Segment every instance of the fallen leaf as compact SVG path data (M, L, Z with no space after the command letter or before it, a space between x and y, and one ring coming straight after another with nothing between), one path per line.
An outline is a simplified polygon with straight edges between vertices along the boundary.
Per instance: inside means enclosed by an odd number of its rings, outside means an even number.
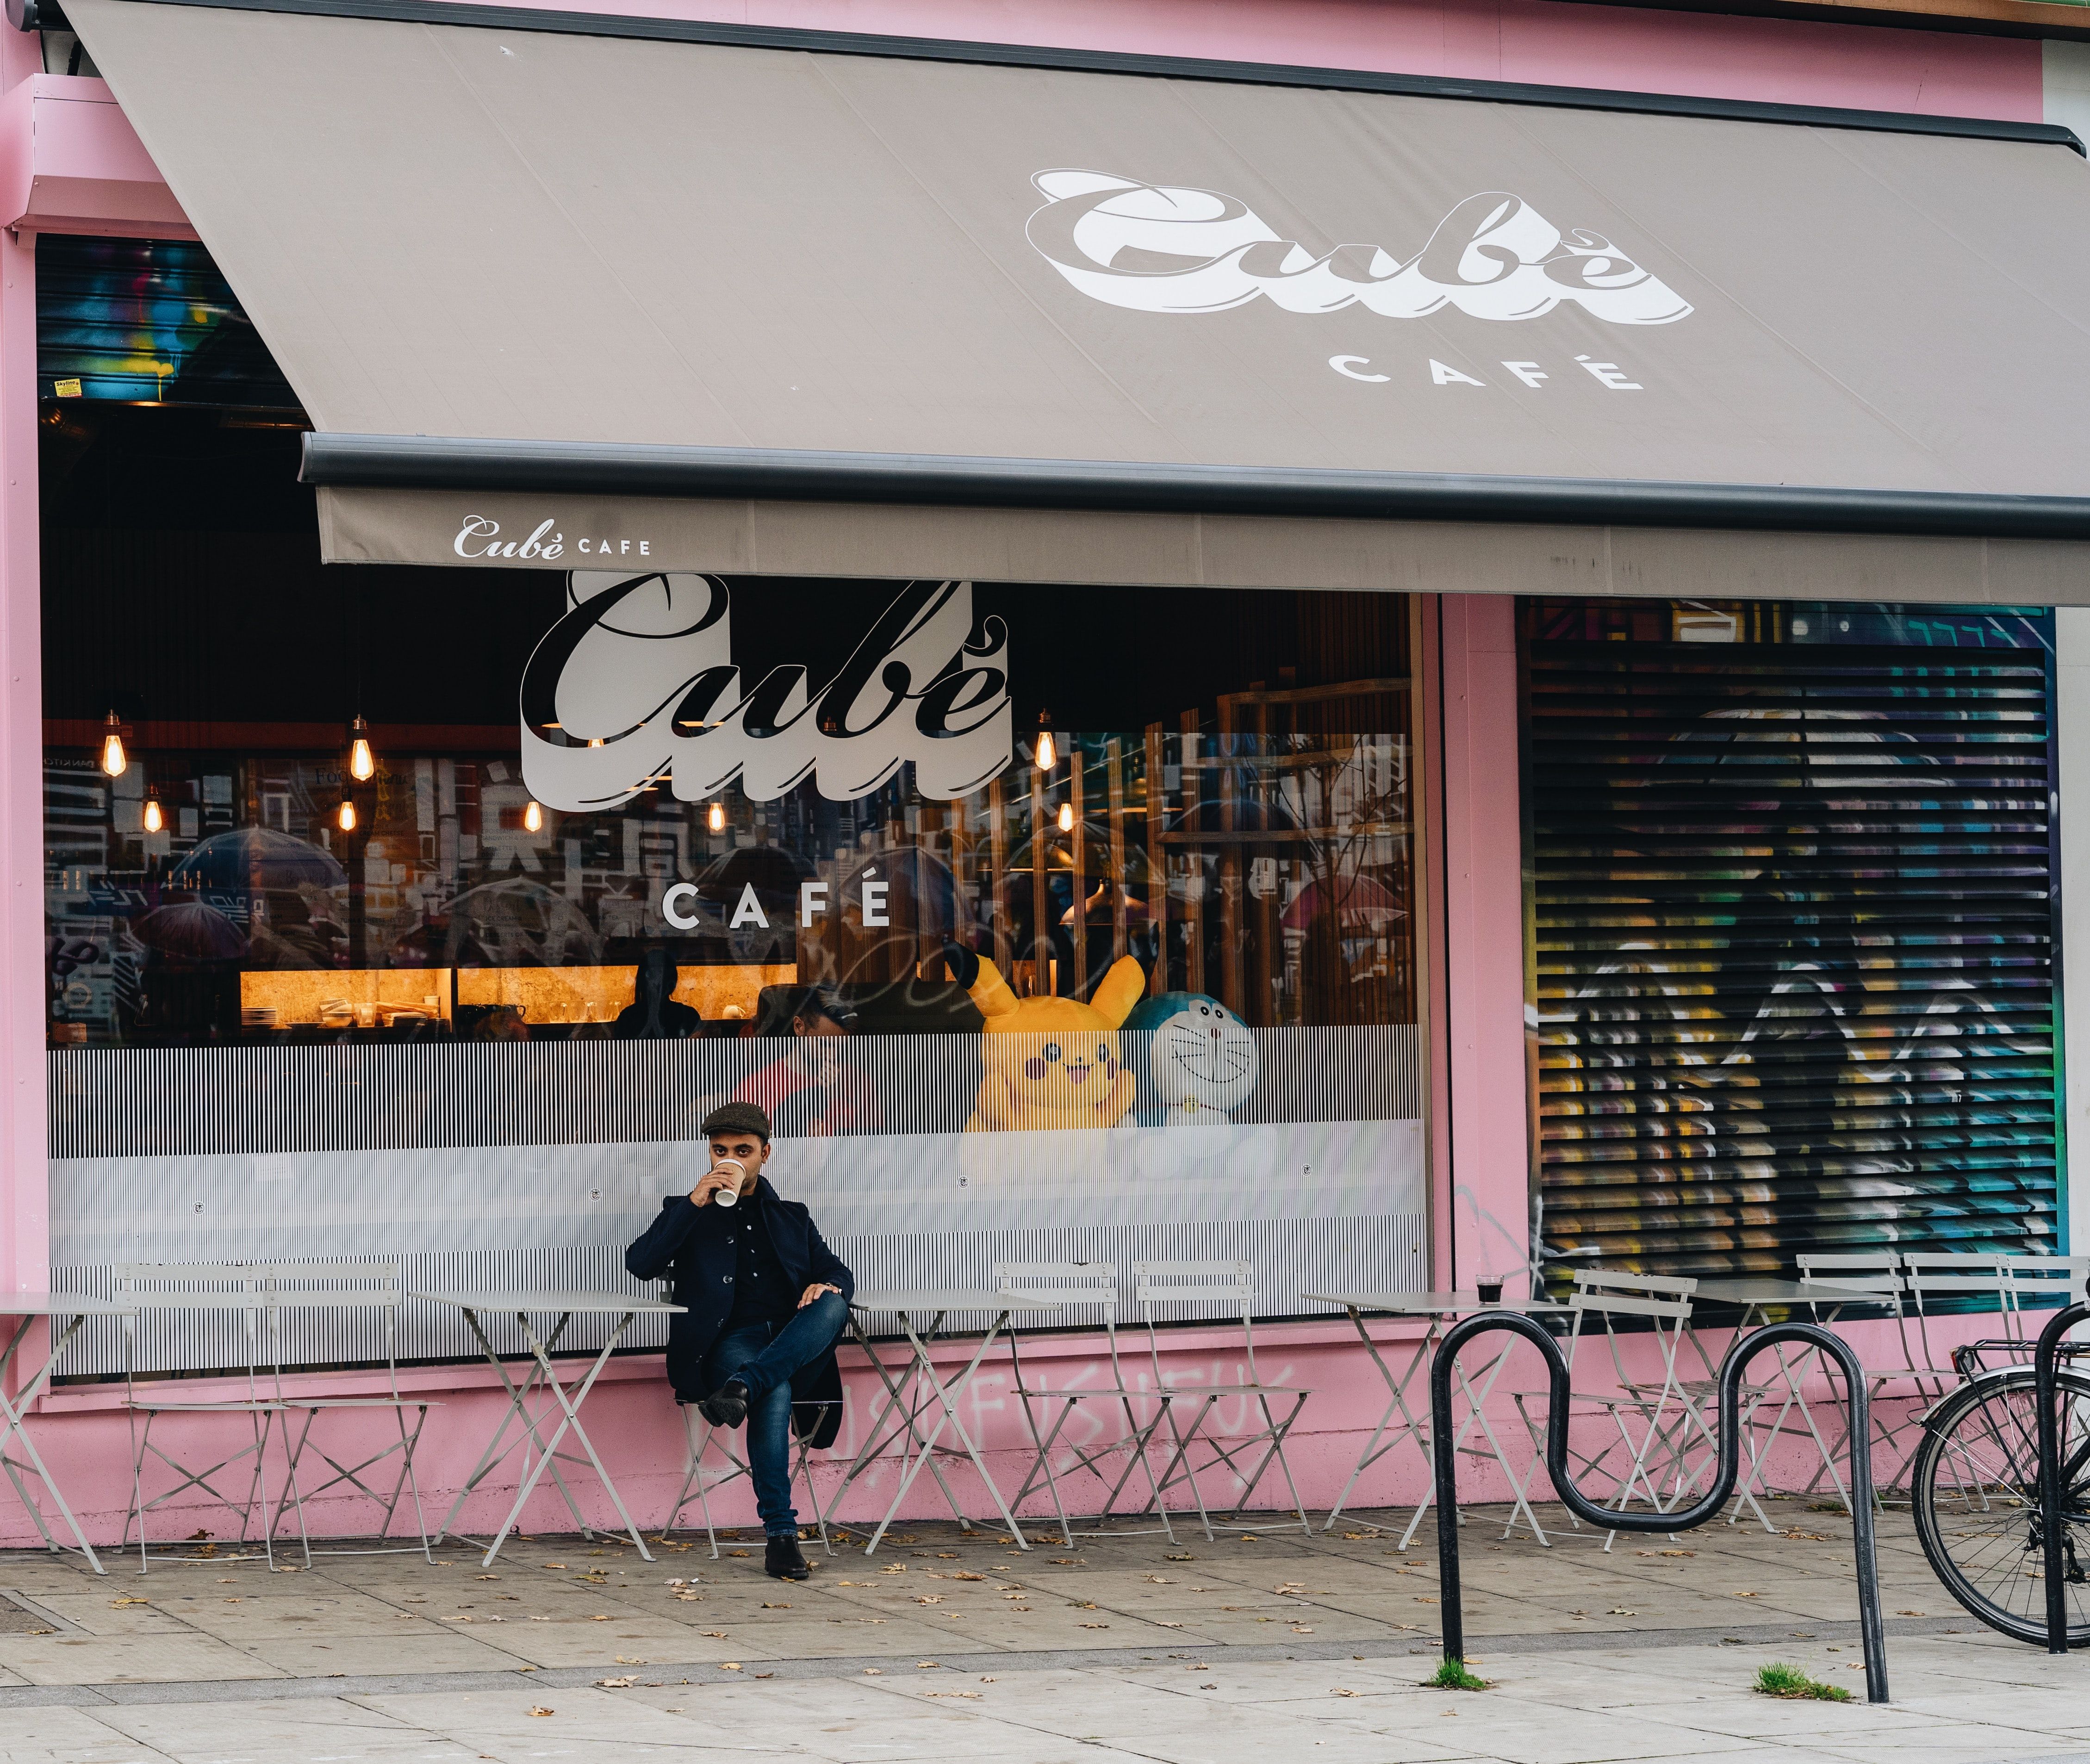
M1180 1621L1157 1620L1157 1627L1178 1628L1184 1627Z
M738 1558L746 1558L750 1555L750 1552L743 1549L738 1549L725 1552L728 1555Z
M764 1602L760 1608L768 1609L789 1609L793 1608L789 1603L772 1603Z
M1292 1633L1302 1634L1310 1634L1314 1633L1312 1628L1293 1625Z
M983 1693L974 1691L936 1691L924 1693L927 1697L959 1698L978 1700Z
M1060 1557L1047 1559L1054 1565L1080 1565L1080 1559ZM1189 1558L1171 1558L1171 1560L1187 1560Z
M1188 1553L1174 1553L1164 1552L1166 1560L1172 1561L1189 1561L1196 1560L1193 1555Z
M540 1706L532 1706L528 1712L531 1717L548 1717L555 1715L555 1710L548 1707Z
M490 1573L483 1573L474 1577L477 1580L482 1581L496 1581L501 1578L500 1575Z
M720 1639L725 1639L728 1637L728 1632L699 1632L703 1635L709 1638Z
M588 1620L603 1622L610 1620L609 1614L596 1614L591 1616Z
M126 1596L115 1598L110 1601L112 1607L118 1607L131 1606L141 1606L148 1604L149 1601L146 1598Z
M1110 1627L1109 1624L1099 1622L1083 1622L1079 1625L1084 1628L1096 1629L1106 1629Z
M1907 1609L1899 1611L1897 1614L1907 1617L1922 1617L1926 1614L1923 1611L1916 1609Z
M964 1581L985 1581L986 1576L978 1573L967 1572L959 1572L948 1577Z
M1424 1603L1438 1603L1438 1599L1435 1596L1417 1595L1414 1598L1413 1602Z
M1761 1596L1759 1591L1738 1591L1733 1595L1738 1598L1752 1598Z
M866 1668L862 1670L862 1676L883 1676L882 1670L876 1668Z
M597 1688L611 1689L630 1688L636 1681L634 1676L627 1675L596 1680L594 1684Z
M615 1663L635 1666L643 1666L651 1663L644 1659L621 1656L615 1656Z
M720 1669L733 1671L738 1671L743 1669L740 1662L725 1662L720 1663Z
M918 1595L915 1601L918 1605L933 1605L943 1603L943 1595Z
M1623 1607L1613 1607L1605 1614L1617 1616L1633 1616L1638 1615L1637 1611Z
M750 1676L758 1680L772 1678L775 1676L773 1671L757 1673Z
M1361 1694L1350 1689L1338 1687L1332 1689L1331 1694L1345 1697L1357 1697Z

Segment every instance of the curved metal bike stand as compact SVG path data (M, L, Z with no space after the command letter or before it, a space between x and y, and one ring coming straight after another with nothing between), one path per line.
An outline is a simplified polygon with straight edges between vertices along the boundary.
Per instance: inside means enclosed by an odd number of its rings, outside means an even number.
M2058 1361L2062 1340L2071 1327L2090 1317L2090 1306L2079 1301L2057 1313L2041 1333L2035 1354L2037 1444L2049 1654L2061 1654L2069 1651L2060 1445L2060 1427L2056 1408Z
M1850 1491L1868 1702L1889 1702L1877 1575L1873 1498L1869 1454L1869 1400L1864 1371L1854 1353L1838 1336L1816 1324L1793 1322L1769 1325L1735 1340L1719 1368L1718 1470L1713 1487L1692 1507L1666 1512L1602 1508L1574 1486L1567 1465L1570 1368L1555 1338L1536 1321L1517 1312L1477 1314L1456 1325L1443 1336L1431 1369L1432 1443L1437 1512L1443 1654L1447 1659L1463 1659L1464 1653L1451 1379L1457 1353L1472 1340L1488 1332L1507 1331L1522 1336L1539 1349L1548 1363L1550 1388L1546 1461L1555 1489L1572 1514L1602 1530L1669 1534L1692 1530L1716 1517L1732 1492L1739 1470L1739 1393L1746 1366L1761 1351L1787 1341L1806 1342L1835 1360L1844 1378L1850 1409ZM2050 1407L2042 1411L2042 1426L2051 1427Z

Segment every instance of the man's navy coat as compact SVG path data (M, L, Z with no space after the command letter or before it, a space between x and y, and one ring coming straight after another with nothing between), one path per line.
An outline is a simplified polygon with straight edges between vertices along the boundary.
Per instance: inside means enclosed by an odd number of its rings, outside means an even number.
M746 1218L739 1209L695 1205L685 1193L664 1197L660 1214L647 1231L626 1250L626 1269L638 1280L671 1279L673 1301L688 1309L672 1319L665 1363L677 1397L692 1402L710 1393L704 1387L703 1361L729 1317L733 1301L737 1250L725 1241L736 1220ZM764 1177L758 1177L757 1193L763 1207L772 1244L795 1291L817 1282L836 1286L847 1301L854 1297L854 1275L823 1240L805 1204L783 1199ZM817 1448L830 1445L840 1430L843 1390L835 1355L830 1351L804 1368L793 1379L793 1402L823 1404L819 1411L793 1410L793 1426Z

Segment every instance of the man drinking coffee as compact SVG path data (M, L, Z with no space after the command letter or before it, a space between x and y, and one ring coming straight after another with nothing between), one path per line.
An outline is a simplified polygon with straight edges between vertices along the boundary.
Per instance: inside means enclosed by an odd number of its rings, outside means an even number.
M846 1322L854 1276L826 1245L804 1203L784 1199L762 1173L771 1153L769 1116L754 1104L733 1100L715 1108L703 1123L711 1166L688 1194L666 1197L658 1219L626 1252L626 1268L638 1279L672 1278L673 1301L688 1309L671 1319L666 1367L679 1402L691 1403L716 1427L748 1426L747 1453L759 1512L767 1536L766 1571L773 1577L802 1581L810 1572L798 1543L797 1514L791 1501L791 1433L794 1424L815 1448L830 1445L840 1427L843 1392L833 1349Z

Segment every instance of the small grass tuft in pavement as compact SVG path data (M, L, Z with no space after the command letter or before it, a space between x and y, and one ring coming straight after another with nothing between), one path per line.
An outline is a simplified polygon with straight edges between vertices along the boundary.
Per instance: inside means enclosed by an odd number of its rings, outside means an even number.
M1431 1678L1424 1681L1425 1687L1450 1690L1481 1691L1491 1688L1490 1682L1478 1677L1470 1671L1461 1659L1445 1659Z
M1795 1666L1774 1662L1760 1667L1753 1689L1759 1693L1781 1698L1845 1702L1851 1701L1851 1693L1844 1688L1817 1680Z

